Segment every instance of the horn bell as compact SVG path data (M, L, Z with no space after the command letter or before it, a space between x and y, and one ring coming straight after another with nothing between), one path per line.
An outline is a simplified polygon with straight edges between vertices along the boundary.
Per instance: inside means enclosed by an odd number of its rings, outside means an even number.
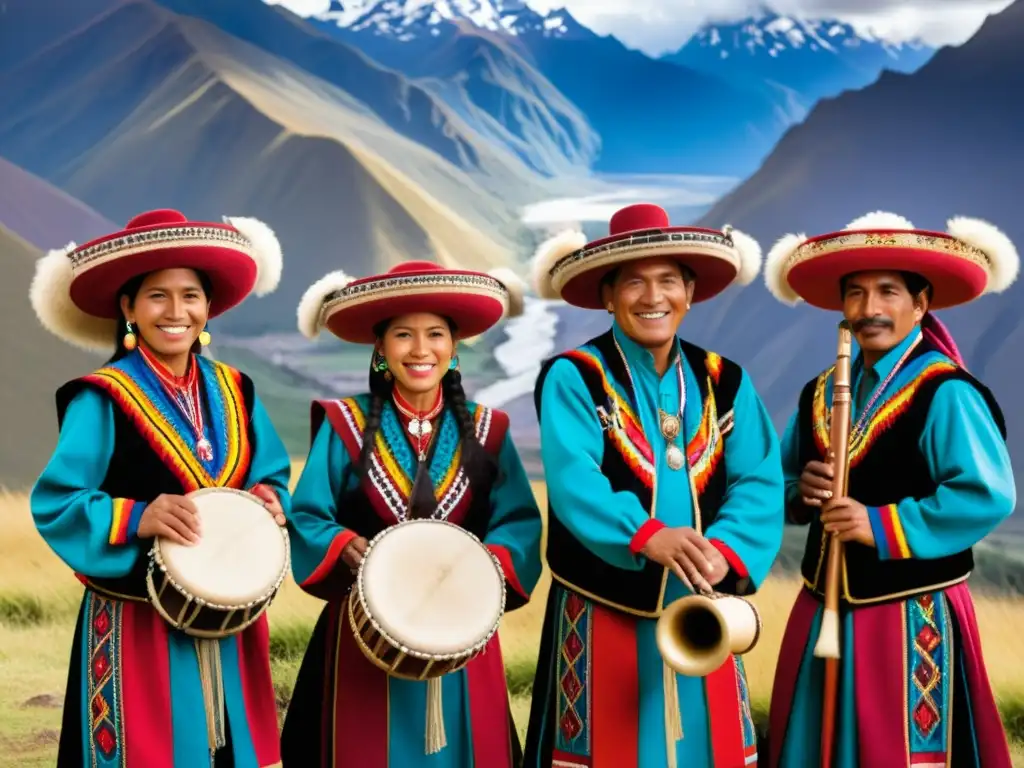
M758 643L761 627L760 616L752 603L740 597L716 594L712 595L693 595L678 599L665 608L656 625L656 643L665 664L681 675L703 677L718 669L732 654L741 655L747 653Z

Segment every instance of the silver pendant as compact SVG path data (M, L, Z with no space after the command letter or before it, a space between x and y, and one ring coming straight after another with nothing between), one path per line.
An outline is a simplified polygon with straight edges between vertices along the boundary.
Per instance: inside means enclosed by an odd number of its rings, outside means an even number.
M209 440L204 437L197 442L197 453L200 459L207 461L212 461L213 457L213 453L212 446Z
M683 453L677 445L673 444L668 444L666 451L666 461L671 470L680 470L684 465L685 461Z
M408 431L415 436L420 437L431 433L432 429L432 423L428 420L421 420L417 418L414 418L410 420L408 427Z
M680 420L678 416L672 415L661 411L660 420L660 428L663 435L667 440L672 440L676 438L680 431Z

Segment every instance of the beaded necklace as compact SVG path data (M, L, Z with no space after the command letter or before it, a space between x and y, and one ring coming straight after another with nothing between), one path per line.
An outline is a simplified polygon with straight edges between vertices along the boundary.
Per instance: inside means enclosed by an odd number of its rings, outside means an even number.
M213 450L212 445L205 435L203 414L199 388L198 364L194 355L190 355L186 375L182 377L176 377L141 344L138 348L145 362L154 373L168 397L178 408L193 430L196 442L195 447L196 455L202 460L208 462L213 460Z

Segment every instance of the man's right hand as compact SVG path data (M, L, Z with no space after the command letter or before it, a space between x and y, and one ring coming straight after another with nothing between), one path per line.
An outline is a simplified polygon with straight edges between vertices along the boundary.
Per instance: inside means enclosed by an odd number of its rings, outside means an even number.
M153 538L159 536L186 546L198 543L200 530L198 512L193 502L185 496L162 494L146 506L139 521L137 536L143 539Z
M823 503L832 497L833 470L831 465L818 461L809 461L801 474L798 487L804 504L817 507L821 507Z
M368 540L363 537L357 537L349 542L342 551L341 558L349 567L354 574L357 571L363 559L368 546Z
M663 528L651 536L641 553L648 558L672 570L683 583L693 591L714 591L706 578L714 572L714 560L719 554L713 545L693 528L687 527Z

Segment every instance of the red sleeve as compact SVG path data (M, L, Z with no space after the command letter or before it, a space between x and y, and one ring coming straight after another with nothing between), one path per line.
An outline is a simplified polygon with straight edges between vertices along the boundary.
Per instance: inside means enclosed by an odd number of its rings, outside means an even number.
M643 523L634 535L630 543L630 550L635 555L639 555L642 550L652 536L659 531L666 527L662 521L652 518Z
M522 587L520 582L516 574L510 553L506 547L500 545L488 544L487 547L498 559L508 585L523 598L528 600L529 596Z
M747 578L749 574L747 569L743 562L735 552L726 544L718 539L711 539L710 542L716 549L718 549L725 558L736 575L741 578Z

